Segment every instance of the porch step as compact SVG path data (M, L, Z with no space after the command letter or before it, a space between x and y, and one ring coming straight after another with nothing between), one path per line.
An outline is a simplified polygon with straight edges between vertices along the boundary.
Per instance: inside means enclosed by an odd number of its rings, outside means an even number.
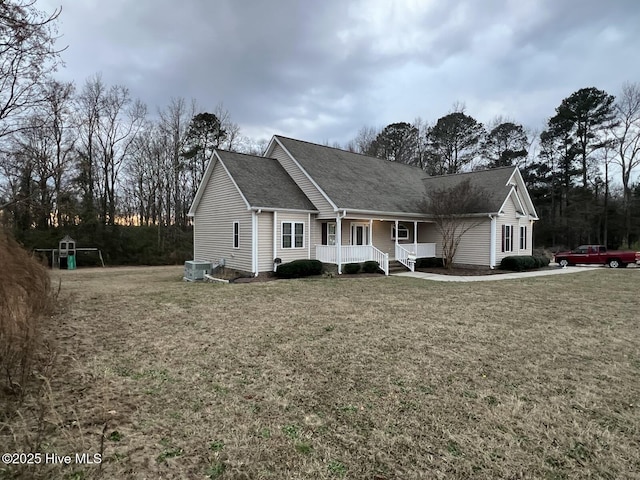
M408 268L403 265L403 264L396 260L392 260L394 261L389 261L389 274L395 273L404 272L408 271Z

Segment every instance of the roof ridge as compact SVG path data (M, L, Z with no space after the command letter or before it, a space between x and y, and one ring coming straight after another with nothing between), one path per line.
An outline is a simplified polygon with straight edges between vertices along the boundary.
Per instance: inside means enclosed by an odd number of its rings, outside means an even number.
M509 169L512 170L518 168L517 166L502 166L504 167L486 168L488 169L477 170L466 172L462 172L447 174L440 175L428 176L424 179L437 179L447 177L460 176L462 175L475 174L487 172L494 172L497 170Z
M394 161L365 154L364 153L354 152L340 148L320 144L304 140L297 139L281 135L274 135L274 137L282 138L322 148L333 150L340 152L358 156L368 159L384 162L388 162L389 164L393 164L400 165L411 168L418 169L426 175L426 172L416 165L412 165L401 162Z
M227 153L235 155L241 155L247 157L251 157L259 159L261 159L276 160L272 157L267 157L260 155L256 155L248 153L232 151L230 150L215 148L214 151L221 153Z

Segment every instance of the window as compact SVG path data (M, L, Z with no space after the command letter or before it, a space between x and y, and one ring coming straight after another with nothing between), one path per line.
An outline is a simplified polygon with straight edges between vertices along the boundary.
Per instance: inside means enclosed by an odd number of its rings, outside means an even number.
M520 249L524 251L527 247L527 237L526 239L527 233L527 227L525 226L520 226Z
M322 223L322 245L336 245L336 223Z
M402 224L398 224L398 237L397 237L399 240L404 239L408 239L409 237L409 232L408 228L404 225ZM395 227L395 225L392 225L391 230L391 238L395 240L396 236Z
M502 225L502 252L511 252L513 249L513 227L510 225Z
M282 222L282 248L304 248L304 223L300 222Z
M233 248L239 248L239 222L234 220L233 225Z

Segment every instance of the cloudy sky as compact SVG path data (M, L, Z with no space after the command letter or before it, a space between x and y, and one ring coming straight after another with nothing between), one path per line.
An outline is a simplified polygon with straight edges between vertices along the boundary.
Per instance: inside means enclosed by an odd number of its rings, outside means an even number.
M203 111L212 111L221 101L246 136L265 139L276 133L316 142L347 142L364 125L381 126L400 121L412 122L418 116L432 122L450 111L454 102L464 102L467 113L486 123L499 114L539 130L561 100L579 88L595 86L616 95L624 81L640 81L640 3L636 0L115 0L38 0L39 8L50 11L61 6L59 46L69 46L62 56L67 65L57 76L81 86L88 77L100 71L106 84L124 84L154 112L167 105L172 97L195 98Z

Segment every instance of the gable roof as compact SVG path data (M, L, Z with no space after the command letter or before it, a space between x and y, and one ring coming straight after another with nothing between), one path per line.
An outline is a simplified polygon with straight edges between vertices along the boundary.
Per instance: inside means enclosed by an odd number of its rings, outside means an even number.
M450 189L458 185L464 181L469 180L472 187L484 190L488 196L488 212L476 212L479 213L498 213L502 208L513 187L509 182L514 172L514 167L502 167L492 169L456 174L428 177L423 179L423 183L426 189Z
M339 209L401 213L420 213L425 191L421 179L427 175L419 168L399 163L280 136L273 136L275 140L297 161L327 196Z
M315 207L276 159L225 151L217 150L218 156L236 183L242 193L252 208L287 209L311 211L316 211Z
M215 150L189 212L189 215L194 215L216 163L220 163L226 171L250 209L264 209L297 210L313 212L317 211L315 207L284 169L277 160L269 158L220 150Z
M423 214L423 208L426 192L430 189L450 188L467 179L476 187L486 190L489 196L489 211L480 213L499 213L516 184L520 184L524 192L524 201L529 206L533 217L537 218L532 204L521 177L516 167L506 167L456 174L430 177L419 167L399 163L276 135L274 139L294 158L332 202L340 209L392 213Z

